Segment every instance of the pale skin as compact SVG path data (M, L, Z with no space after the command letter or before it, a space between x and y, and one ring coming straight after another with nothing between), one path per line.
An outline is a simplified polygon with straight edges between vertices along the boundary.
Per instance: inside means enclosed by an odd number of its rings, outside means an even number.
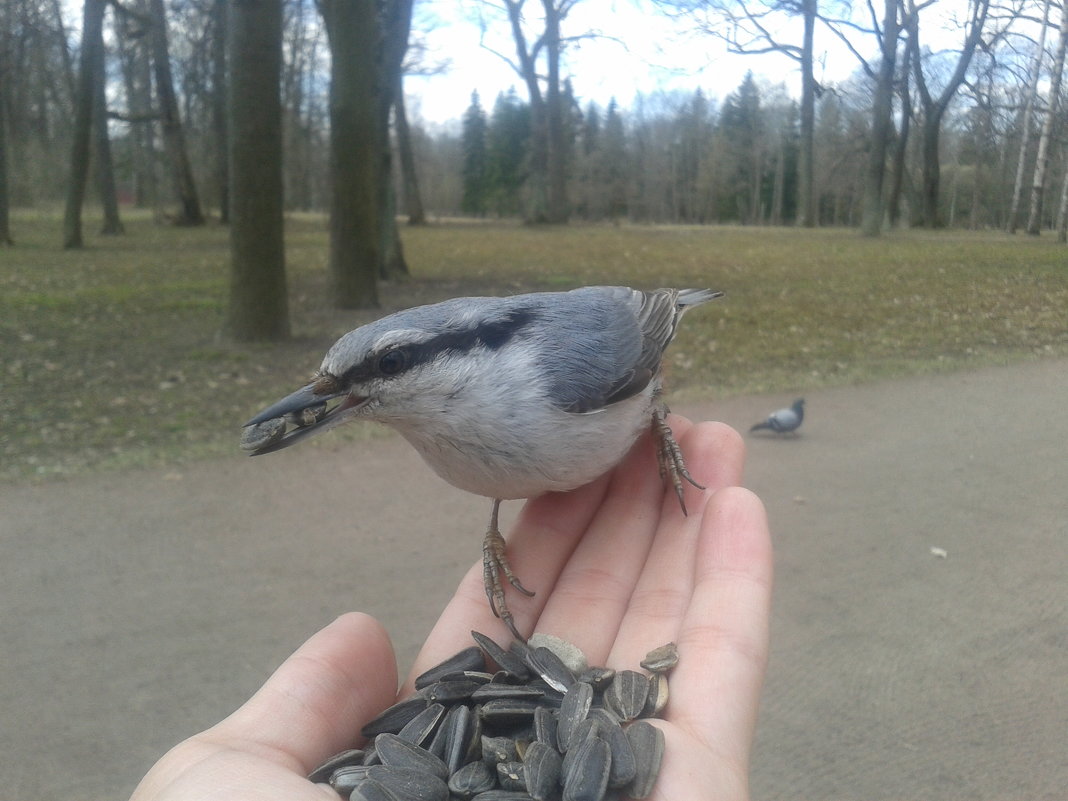
M670 676L670 701L658 726L665 732L665 756L653 799L747 800L749 758L767 655L772 559L767 520L760 501L740 485L745 448L736 432L720 423L695 424L674 415L669 419L694 479L708 489L685 488L688 516L683 516L673 489L660 482L651 440L644 436L621 465L608 476L570 493L551 493L527 503L508 538L509 557L536 596L515 600L514 614L520 631L552 633L580 645L593 664L633 669L649 649L674 640L681 660ZM132 801L337 800L334 790L308 782L304 776L325 758L358 742L361 725L411 689L412 677L472 642L469 633L474 628L507 645L509 633L487 608L480 561L467 574L430 634L399 694L394 654L386 632L374 619L356 612L341 616L302 645L246 704L215 726L177 745L150 770L133 794Z

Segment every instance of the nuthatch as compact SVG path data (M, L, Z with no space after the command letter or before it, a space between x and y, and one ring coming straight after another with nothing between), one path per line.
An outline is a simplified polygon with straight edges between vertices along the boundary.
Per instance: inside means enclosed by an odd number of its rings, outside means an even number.
M701 488L690 476L666 420L667 409L660 396L662 356L686 310L720 296L721 292L699 289L640 291L618 285L503 297L465 297L397 312L345 334L330 348L312 382L248 420L245 430L285 417L293 426L277 425L267 440L249 437L245 445L254 455L278 450L349 420L368 419L391 426L409 441L438 475L456 487L493 499L491 521L483 543L484 580L492 611L521 639L505 601L501 573L519 591L531 596L511 571L497 522L500 500L535 497L549 491L568 491L594 480L618 464L638 437L652 427L662 476L669 478L682 505L682 479Z

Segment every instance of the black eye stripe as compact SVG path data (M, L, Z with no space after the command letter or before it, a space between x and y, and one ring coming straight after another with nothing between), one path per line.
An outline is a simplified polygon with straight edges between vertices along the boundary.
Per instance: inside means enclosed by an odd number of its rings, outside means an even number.
M535 311L521 308L513 310L507 315L464 329L440 334L420 343L393 347L381 352L369 355L364 361L346 371L343 377L346 382L365 380L373 376L391 377L402 373L420 364L432 361L445 352L460 354L468 352L478 346L493 350L499 350L535 319ZM382 361L388 357L403 359L403 364L391 372L383 368ZM400 354L396 358L391 354Z

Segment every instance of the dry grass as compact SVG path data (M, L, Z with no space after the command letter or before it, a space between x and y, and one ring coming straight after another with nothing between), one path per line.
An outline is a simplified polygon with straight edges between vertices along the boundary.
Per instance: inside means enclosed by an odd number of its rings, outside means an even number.
M689 315L671 354L671 385L677 395L714 397L747 392L796 392L812 387L1068 354L1068 250L1049 240L989 233L899 233L873 242L847 230L579 226L538 230L511 224L450 224L403 231L413 280L383 288L381 312L341 312L326 303L326 239L323 218L295 216L286 223L293 341L282 345L235 345L219 336L226 301L228 244L225 229L186 230L153 226L147 219L130 219L124 238L89 237L89 248L75 253L58 250L59 220L52 216L15 216L16 248L0 250L0 383L0 478L46 478L93 469L172 463L235 450L239 425L251 413L304 381L334 337L386 311L460 294L498 294L599 283L715 287L729 296ZM372 427L352 427L349 436L372 436Z

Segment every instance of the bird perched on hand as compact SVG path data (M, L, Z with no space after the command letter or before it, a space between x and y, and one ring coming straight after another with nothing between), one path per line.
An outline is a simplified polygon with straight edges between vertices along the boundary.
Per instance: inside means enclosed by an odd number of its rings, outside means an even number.
M778 433L788 433L796 431L800 426L804 417L804 406L805 402L803 398L798 398L790 407L777 410L770 415L765 421L755 424L750 428L750 432L766 429Z
M680 450L666 422L667 409L661 398L661 359L684 312L723 294L703 289L640 291L618 285L503 297L458 298L397 312L345 334L330 348L312 381L246 422L241 445L255 455L276 451L349 420L367 419L396 428L440 477L457 487L493 499L490 524L483 543L484 582L492 611L521 639L505 601L502 576L519 591L531 596L511 570L497 522L500 500L535 497L549 491L567 491L590 482L614 467L644 431L653 430L662 477L670 479L681 504L683 479L699 487L686 470Z

